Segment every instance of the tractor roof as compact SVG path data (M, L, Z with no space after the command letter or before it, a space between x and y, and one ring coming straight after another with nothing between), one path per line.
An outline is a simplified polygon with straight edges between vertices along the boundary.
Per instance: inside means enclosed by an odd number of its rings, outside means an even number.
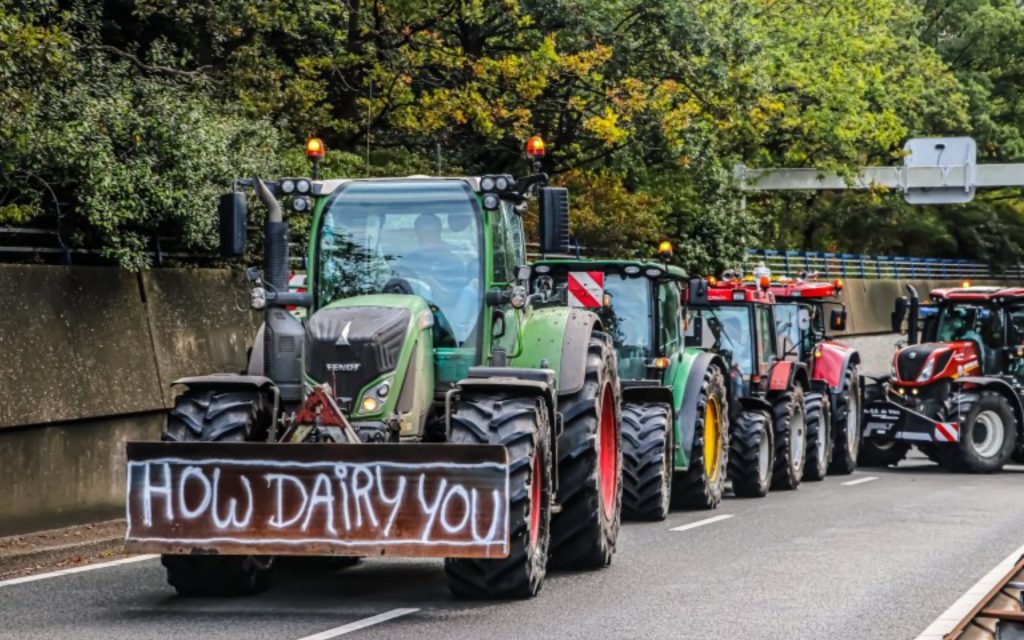
M837 294L837 289L841 289L842 283L811 280L780 280L771 282L771 290L778 299L795 299L832 298Z
M474 192L480 192L480 177L476 176L464 177L438 176L414 175L403 177L369 178L348 178L317 180L311 181L311 191L313 195L329 195L342 185L353 182L399 182L422 181L459 181L467 183Z
M771 289L763 290L752 283L741 280L732 280L721 282L709 283L707 290L707 297L710 302L729 302L762 303L770 304L776 302L775 295Z
M1011 301L1018 301L1024 299L1024 288L1016 287L1007 288L988 286L974 286L970 287L936 289L931 291L931 298L935 301L993 301L998 302Z
M665 276L673 280L684 281L688 278L686 272L679 267L651 261L616 259L576 259L558 258L556 259L542 259L534 262L534 267L547 266L559 270L596 271L620 273L624 274L627 267L638 267L640 275L650 271L660 271L659 277Z

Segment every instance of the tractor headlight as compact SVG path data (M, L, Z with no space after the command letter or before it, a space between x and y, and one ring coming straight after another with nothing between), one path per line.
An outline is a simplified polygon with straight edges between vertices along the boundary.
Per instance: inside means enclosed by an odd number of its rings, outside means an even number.
M917 382L921 383L926 382L930 379L933 373L935 360L934 358L930 358L926 363L923 369L917 379Z
M485 209L490 210L495 210L499 208L500 201L497 195L493 193L489 193L484 196L483 201L483 205Z
M380 411L392 390L393 382L393 377L389 376L372 388L364 393L358 405L360 414L371 414Z
M308 194L311 188L311 184L309 180L305 179L298 179L295 185L296 191L300 194Z
M639 274L641 270L640 266L634 265L629 265L624 268L625 275L635 276Z
M307 211L310 209L310 200L306 197L295 197L292 201L292 207L294 211L299 213Z
M361 405L362 412L369 413L375 412L379 406L379 401L375 397L371 396L367 396L363 398Z
M511 186L509 180L506 176L498 176L494 181L495 186L496 190L501 191L505 191Z
M484 176L480 181L480 187L482 191L487 192L493 191L495 187L496 183L495 178L491 176Z
M251 290L251 307L255 310L261 310L265 309L267 304L266 291L263 287L256 287Z
M286 195L290 195L294 192L296 188L296 184L294 180L290 179L284 179L280 185L281 192Z
M512 288L510 299L510 303L513 308L520 309L526 306L528 296L526 287L522 285L517 285Z

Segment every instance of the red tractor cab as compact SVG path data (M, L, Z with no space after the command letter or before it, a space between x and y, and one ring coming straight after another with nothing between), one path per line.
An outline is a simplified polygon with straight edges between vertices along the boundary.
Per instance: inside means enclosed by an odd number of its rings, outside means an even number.
M699 346L721 355L729 367L730 411L728 475L738 496L764 496L770 488L795 489L803 478L806 455L808 426L820 419L820 415L808 416L804 398L811 388L806 365L786 357L776 326L776 301L767 278L753 286L736 277L719 279L691 279L687 292L686 329L688 346Z
M823 395L830 428L821 431L820 436L809 441L809 460L806 475L809 479L821 479L828 473L845 475L855 470L861 441L862 381L859 368L862 359L855 349L831 338L828 331L845 331L847 314L845 307L837 298L844 285L841 280L820 281L812 279L780 279L771 282L771 290L777 300L776 311L779 332L793 345L793 356L808 367L812 388Z
M909 310L908 343L895 353L890 374L872 394L877 397L866 406L862 463L883 466L899 463L913 444L931 459L950 469L974 472L998 472L1011 458L1021 458L1024 441L1024 405L1021 398L1024 381L1024 288L966 287L931 291L931 304L921 306L914 288L908 287L911 296L897 299L892 316L894 333L900 331Z

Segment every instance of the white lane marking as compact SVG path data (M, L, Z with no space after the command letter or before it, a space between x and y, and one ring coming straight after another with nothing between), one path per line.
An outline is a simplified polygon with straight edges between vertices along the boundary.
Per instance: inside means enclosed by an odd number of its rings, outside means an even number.
M1024 546L1021 546L1003 560L964 594L919 635L915 640L940 640L955 627L1010 570L1024 555Z
M685 531L728 519L733 517L732 513L712 517L670 529L672 531Z
M873 481L880 479L876 476L867 476L859 479L842 482L841 485L846 486L853 486Z
M1004 470L1015 471L1017 472L1024 471L1024 465L1008 464L1003 467Z
M115 566L139 562L154 559L160 556L156 554L145 554L111 561L91 564L45 573L10 579L4 581L0 581L0 587L16 585L51 578L107 568Z
M396 618L417 612L420 608L398 608L380 614L359 620L328 630L301 638L298 640L328 640L343 635Z

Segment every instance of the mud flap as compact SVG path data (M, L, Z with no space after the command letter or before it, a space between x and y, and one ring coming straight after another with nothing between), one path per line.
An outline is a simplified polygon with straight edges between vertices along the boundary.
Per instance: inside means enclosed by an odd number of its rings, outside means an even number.
M509 554L509 468L506 448L497 445L409 444L395 445L129 442L127 446L127 523L126 546L129 551L171 554L314 555L504 558Z
M907 441L914 443L959 443L960 425L955 422L942 422L888 400L879 400L866 405L864 412L865 419L864 438Z

